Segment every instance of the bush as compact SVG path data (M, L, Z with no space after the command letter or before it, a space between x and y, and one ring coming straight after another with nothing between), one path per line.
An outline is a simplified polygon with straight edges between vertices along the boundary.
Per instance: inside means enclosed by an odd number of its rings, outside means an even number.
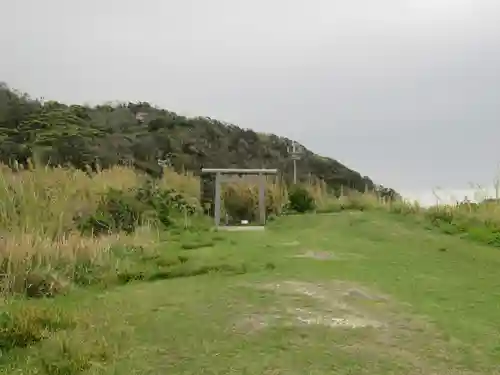
M313 198L309 190L304 187L298 186L294 186L289 192L288 196L289 202L289 208L294 211L301 213L308 212L314 210L316 206Z
M166 227L171 226L174 222L173 217L182 214L190 216L194 214L197 210L196 205L190 203L180 194L171 189L162 189L150 182L143 186L123 191L111 189L101 197L96 211L92 214L85 217L80 217L76 218L78 228L82 233L95 235L122 232L131 233L135 231L136 227L143 224L148 221L159 223Z
M128 233L132 233L140 222L144 214L147 210L147 207L134 198L130 191L123 191L111 189L102 196L99 202L95 213L82 218L77 218L78 228L83 234L91 234L95 235L108 234L122 231Z
M183 213L189 216L196 214L197 206L189 202L180 194L173 189L162 189L152 183L148 183L143 187L136 189L135 194L135 198L154 212L157 219L166 227L171 226L174 222L173 217Z

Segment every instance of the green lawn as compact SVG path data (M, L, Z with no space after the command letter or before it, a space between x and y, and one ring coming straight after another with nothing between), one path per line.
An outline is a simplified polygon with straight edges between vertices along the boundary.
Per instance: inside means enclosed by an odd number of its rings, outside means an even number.
M51 300L28 302L34 306L56 307L77 320L74 326L58 332L28 349L17 349L0 360L0 373L11 374L186 374L301 374L399 374L500 374L500 250L427 230L395 215L372 212L287 217L272 223L265 232L250 232L206 234L205 247L189 246L190 236L165 244L165 252L184 254L200 264L243 266L246 273L231 275L222 272L150 282L139 281L105 290L82 290Z

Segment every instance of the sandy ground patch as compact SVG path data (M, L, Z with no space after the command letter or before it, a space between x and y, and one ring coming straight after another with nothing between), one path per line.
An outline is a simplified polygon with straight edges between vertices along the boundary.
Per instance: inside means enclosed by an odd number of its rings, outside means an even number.
M352 329L369 327L376 328L386 326L387 322L379 319L369 311L356 305L360 301L367 301L374 302L387 300L387 298L379 295L345 283L337 282L330 285L318 284L290 280L277 283L253 285L249 287L275 293L277 297L275 306L269 311L258 314L250 314L242 318L236 325L241 328L246 327L252 332L273 325L320 325L331 328L348 328Z
M294 309L288 309L287 312L294 317L296 322L308 325L320 325L332 328L354 328L377 327L381 326L381 323L376 321L372 321L362 317L351 315L353 316L346 315L342 317L339 317L332 313L322 312L301 308L296 308Z
M457 355L454 351L459 350L460 344L453 348L439 335L439 331L423 317L414 316L405 311L404 305L383 294L352 282L338 281L315 283L293 280L286 280L281 282L242 285L246 287L256 289L274 296L272 306L256 309L249 306L249 313L239 317L233 326L234 330L244 334L257 333L267 328L279 326L292 327L319 326L329 330L343 330L342 337L350 337L349 331L354 335L345 350L355 353L363 352L369 355L391 358L410 364L416 371L407 374L431 374L468 375L472 373L458 371L447 365L449 358ZM445 367L435 365L441 362ZM353 341L355 336L359 342Z
M363 256L356 254L342 253L330 251L305 249L301 253L292 255L291 258L301 258L312 259L320 261L328 261L332 260L339 261L345 261L352 260L363 259Z
M292 256L295 258L306 258L320 260L333 260L338 259L336 255L330 252L322 251L316 251L308 250L306 252Z

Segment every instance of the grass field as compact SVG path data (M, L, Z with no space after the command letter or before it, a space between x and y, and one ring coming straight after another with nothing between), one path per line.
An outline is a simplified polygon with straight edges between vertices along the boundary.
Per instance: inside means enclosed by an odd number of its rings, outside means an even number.
M40 335L46 338L27 348L18 348L4 353L0 360L0 374L163 374L301 374L427 374L500 374L500 256L498 249L428 229L403 216L374 211L285 217L272 222L265 232L216 233L212 232L171 234L161 246L160 259L180 258L179 271L106 289L84 288L51 300L13 300L3 307L9 311L22 311L27 325L44 322ZM51 316L50 323L44 320L44 313Z

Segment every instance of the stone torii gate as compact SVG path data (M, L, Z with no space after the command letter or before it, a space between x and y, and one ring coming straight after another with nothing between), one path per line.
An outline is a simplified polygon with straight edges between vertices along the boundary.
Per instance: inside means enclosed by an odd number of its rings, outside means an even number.
M215 175L214 204L214 221L217 228L220 226L221 204L221 183L231 180L231 177L245 175L254 175L259 176L259 219L261 226L265 225L266 219L265 192L266 175L276 175L278 171L275 169L224 169L202 168L202 174L208 174Z

